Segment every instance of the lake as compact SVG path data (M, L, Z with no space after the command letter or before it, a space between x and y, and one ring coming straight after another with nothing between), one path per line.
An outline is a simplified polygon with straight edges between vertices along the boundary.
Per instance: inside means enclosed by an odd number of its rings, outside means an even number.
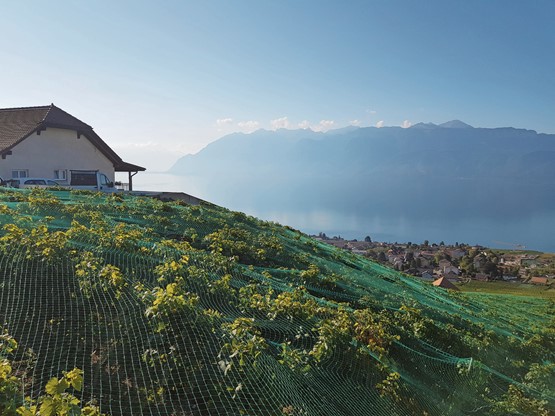
M329 236L339 235L345 238L362 240L368 234L374 241L422 243L425 239L436 243L443 241L447 244L462 243L509 249L521 244L528 249L555 253L555 211L537 212L501 218L482 216L427 217L420 212L417 216L408 206L404 212L384 210L386 212L364 210L363 212L330 210L323 206L316 206L300 209L285 203L282 208L279 203L273 200L271 208L262 206L251 198L233 195L226 189L205 183L201 178L189 176L181 176L164 173L140 172L134 179L134 189L139 190L166 191L184 192L232 210L244 212L264 220L275 221L295 228L310 234L324 232ZM117 178L126 181L125 177Z

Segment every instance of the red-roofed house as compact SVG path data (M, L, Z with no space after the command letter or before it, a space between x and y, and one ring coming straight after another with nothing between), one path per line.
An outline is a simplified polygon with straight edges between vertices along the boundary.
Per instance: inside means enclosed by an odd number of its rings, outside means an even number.
M530 278L529 283L539 285L547 285L548 283L548 278L546 277L531 277L531 280Z
M440 287L451 290L459 291L461 290L446 278L445 277L441 277L433 282L432 284L435 286Z

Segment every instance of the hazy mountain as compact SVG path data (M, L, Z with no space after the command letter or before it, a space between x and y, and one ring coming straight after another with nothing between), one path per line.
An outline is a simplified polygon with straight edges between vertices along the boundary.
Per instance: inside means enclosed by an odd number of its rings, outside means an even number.
M240 208L247 206L259 209L314 209L319 207L349 213L403 213L410 209L411 215L420 217L485 215L513 217L525 212L555 208L555 135L539 134L532 130L509 128L474 128L458 119L438 125L420 123L406 129L398 127L366 128L349 127L324 133L305 130L258 131L250 134L237 133L223 137L196 154L183 157L171 169L171 173L192 176L202 180L214 202Z
M473 128L473 127L459 120L454 120L450 121L440 124L439 127L446 128Z

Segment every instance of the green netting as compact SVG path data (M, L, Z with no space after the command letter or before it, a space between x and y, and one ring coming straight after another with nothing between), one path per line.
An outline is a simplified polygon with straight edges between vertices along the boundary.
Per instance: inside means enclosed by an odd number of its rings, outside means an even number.
M5 331L19 343L14 352L0 346L0 358L8 361L19 386L17 392L3 395L0 378L0 411L11 396L11 408L44 399L46 383L75 368L83 370L83 389L66 389L80 400L80 407L92 401L103 413L118 415L402 415L550 414L555 408L555 330L553 301L538 298L449 292L401 274L363 258L310 239L298 231L209 205L191 206L117 194L108 196L83 192L31 190L1 190L0 203L0 319Z

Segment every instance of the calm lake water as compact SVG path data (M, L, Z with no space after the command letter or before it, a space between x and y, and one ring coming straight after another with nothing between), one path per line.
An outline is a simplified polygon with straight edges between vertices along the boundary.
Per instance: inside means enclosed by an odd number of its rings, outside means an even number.
M275 221L311 234L324 232L329 236L339 235L345 238L363 239L367 234L377 241L422 243L425 239L434 242L478 244L491 247L506 248L515 248L511 245L524 245L528 249L550 252L555 252L555 210L542 213L529 214L523 213L522 217L507 219L473 217L469 218L415 218L408 209L403 214L383 212L344 213L328 210L324 206L305 210L286 208L281 209L276 203L271 209L256 206L246 198L231 197L226 189L217 189L203 184L200 178L162 173L151 173L143 172L134 177L134 188L138 190L167 191L184 192L236 211L241 211L264 220Z

